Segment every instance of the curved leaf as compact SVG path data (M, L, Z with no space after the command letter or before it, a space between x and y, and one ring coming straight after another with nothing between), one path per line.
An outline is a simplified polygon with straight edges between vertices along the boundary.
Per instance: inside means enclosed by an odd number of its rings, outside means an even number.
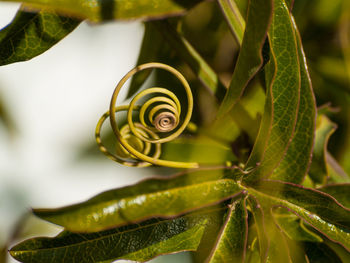
M256 185L256 189L250 188L247 189L250 193L266 203L268 203L273 206L279 206L284 207L293 212L309 224L332 240L340 244L350 251L350 210L344 207L329 195L316 190L289 183L276 181L261 181L260 185Z
M315 144L313 152L313 157L309 173L310 178L317 184L324 184L326 181L328 175L327 162L326 160L327 146L329 138L336 128L336 125L329 120L325 115L321 115L317 117L316 131Z
M159 255L183 251L196 250L200 242L209 217L205 214L196 213L178 218L168 220L156 219L151 219L139 224L129 225L115 229L95 233L85 234L78 234L65 231L53 238L36 238L27 240L17 245L10 250L11 255L16 259L23 263L30 262L45 263L52 262L59 263L84 262L88 263L101 262L111 262L117 259L123 259L141 261L146 261Z
M297 49L297 45L294 32L294 28L291 20L288 8L283 0L274 0L274 13L272 22L269 30L270 56L270 61L265 67L267 91L264 114L262 118L261 127L250 157L246 165L247 169L257 167L250 174L242 179L247 182L253 182L269 176L280 162L284 155L289 145L294 133L299 105L300 89L300 70Z
M46 51L62 39L71 32L79 25L81 21L73 18L59 16L50 9L44 9L38 12L29 11L24 7L22 6L11 23L0 31L0 65L4 65L16 62L28 60L41 54Z
M301 183L307 172L311 161L314 138L315 134L316 110L316 105L311 82L306 61L306 58L303 49L299 32L292 16L291 15L297 41L298 53L300 65L301 86L300 89L300 99L294 135L292 140L283 159L279 165L274 171L271 178L294 183Z
M94 232L154 217L172 217L192 210L198 208L214 204L238 194L241 190L234 180L225 177L222 170L207 171L197 171L189 174L165 178L156 178L143 181L135 185L108 191L98 195L83 203L56 209L35 209L34 213L41 218L64 227L69 231L78 232Z
M240 98L245 88L250 80L258 71L263 64L262 49L267 33L271 21L273 5L271 0L268 1L264 0L253 0L250 1L246 27L244 34L241 48L229 88L221 105L217 114L217 118L221 118L223 115L231 110Z
M215 245L212 250L210 257L205 261L209 263L216 262L243 262L245 257L246 247L247 243L248 227L248 213L246 207L246 200L244 197L230 205L230 209L225 222L219 234Z
M43 7L53 9L63 14L67 14L75 16L81 19L87 19L94 22L98 22L115 19L144 19L159 18L183 14L187 9L197 4L200 0L189 1L183 0L140 0L136 1L122 0L59 0L61 1L53 0L24 0L23 3L30 4L30 6L42 8Z

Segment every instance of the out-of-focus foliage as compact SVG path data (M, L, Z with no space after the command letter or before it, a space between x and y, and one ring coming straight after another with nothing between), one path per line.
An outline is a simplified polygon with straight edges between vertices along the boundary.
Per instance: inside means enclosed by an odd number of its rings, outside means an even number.
M145 180L134 185L104 192L82 203L55 209L33 209L35 216L66 228L58 236L51 238L35 238L23 241L10 250L11 255L22 262L111 262L118 259L145 261L159 255L193 250L193 262L347 262L350 257L350 221L349 198L350 149L350 2L345 0L290 1L286 0L227 0L187 2L178 0L160 1L136 1L130 4L123 1L51 1L24 1L32 7L49 7L61 16L53 14L44 9L34 14L18 14L14 21L0 32L0 46L6 47L14 38L19 44L9 52L0 53L0 61L4 64L29 59L43 52L73 30L82 18L97 21L137 18L145 22L145 32L137 65L157 61L165 63L179 70L189 82L193 95L193 101L187 98L174 78L159 69L138 72L132 79L127 97L133 97L150 84L168 89L177 95L184 109L194 101L192 118L182 136L164 144L159 158L176 162L196 164L194 170L180 169L178 174L169 177L170 169L162 170L167 176ZM148 147L148 141L133 133L119 134L112 122L113 132L107 132L101 137L109 149L123 159L134 160L134 167L143 161L138 152ZM44 26L46 16L55 17L54 24L65 31L50 42L44 42L44 33L49 29ZM22 51L38 42L43 44L36 53ZM118 124L131 127L129 121L134 115L124 115ZM136 147L136 153L123 146L125 142ZM155 105L162 107L169 97ZM72 21L71 28L61 21ZM185 118L179 113L179 123ZM151 132L158 132L154 126Z

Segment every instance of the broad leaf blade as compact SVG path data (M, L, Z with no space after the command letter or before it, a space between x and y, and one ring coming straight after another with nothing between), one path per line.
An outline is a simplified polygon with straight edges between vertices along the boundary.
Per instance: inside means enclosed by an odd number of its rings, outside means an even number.
M350 210L344 207L329 195L316 190L289 183L274 181L262 181L260 185L256 186L256 190L252 188L247 189L255 196L266 203L270 203L270 205L284 207L293 212L309 224L335 242L339 243L347 249L350 250Z
M300 74L296 38L295 40L294 28L290 17L288 8L283 0L274 0L274 13L272 22L269 31L270 53L270 60L265 69L266 74L267 94L264 113L260 130L250 157L246 165L247 168L256 167L249 175L243 179L247 182L253 182L269 176L280 162L284 155L289 145L294 133L299 103L300 83Z
M219 234L218 238L210 256L207 261L211 263L218 262L243 262L245 257L247 241L248 229L248 213L246 207L246 199L244 198L239 199L229 206L231 206L225 222Z
M85 234L78 234L65 231L53 238L36 238L27 240L13 247L10 252L12 256L21 262L34 262L41 263L53 262L57 263L86 262L111 262L117 259L123 259L141 261L146 261L159 255L183 251L192 251L197 249L207 224L210 217L206 214L200 213L196 213L178 218L166 220L158 219L151 219L141 223L95 233Z
M218 112L218 119L231 110L238 101L249 81L258 71L262 65L263 59L261 52L271 20L273 5L271 0L268 1L264 0L252 0L250 2L247 23L240 52L238 58L229 88L221 105Z
M74 232L94 232L133 222L138 222L145 219L155 217L171 217L202 207L208 206L229 198L240 193L241 189L233 180L225 177L222 170L204 170L168 178L151 179L143 181L135 185L108 191L98 195L83 203L56 209L35 209L34 213L41 218L64 227L68 230Z
M82 19L87 19L94 22L98 22L115 19L143 19L160 18L182 14L189 8L190 8L200 1L198 0L193 1L171 0L148 0L144 1L114 0L63 0L59 1L55 0L26 0L24 1L20 1L34 7L40 7L51 8L61 13L75 16Z
M61 40L78 26L81 21L76 19L60 16L53 12L53 10L46 9L36 12L26 11L28 10L22 6L11 23L0 31L0 65L4 65L16 62L28 60L43 53Z
M300 92L300 99L297 117L297 121L293 138L282 161L270 178L295 183L301 183L309 167L311 161L312 151L315 133L316 104L312 88L311 80L309 74L305 56L302 45L300 36L293 18L291 17L294 26L297 43L300 68L301 83Z

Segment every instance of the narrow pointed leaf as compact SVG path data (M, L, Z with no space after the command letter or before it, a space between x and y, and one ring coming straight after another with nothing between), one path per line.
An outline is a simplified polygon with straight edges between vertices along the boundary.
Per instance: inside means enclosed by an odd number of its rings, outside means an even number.
M327 163L326 159L327 147L329 138L336 128L336 125L329 120L325 115L321 115L317 117L316 131L315 144L313 152L313 157L309 173L310 178L317 184L325 184L328 174Z
M242 44L245 27L245 21L241 14L235 1L236 0L218 0L218 2L220 6L231 31L233 35L236 39L240 46Z
M22 6L11 23L0 31L0 65L4 65L16 62L28 60L41 54L46 51L75 29L81 21L76 19L60 16L53 12L53 10L46 9L36 12L26 11L28 10Z
M264 212L258 200L251 196L248 199L250 210L252 213L254 219L259 245L260 262L265 262L267 258L270 244L269 239L267 235L267 229L266 231Z
M284 207L290 211L294 212L299 217L332 240L340 244L350 251L350 210L344 207L328 194L312 189L289 183L274 181L263 181L255 188L259 190L248 188L248 191L261 200L274 206Z
M305 56L302 45L300 36L293 18L291 17L295 31L295 35L297 40L298 53L300 65L301 86L300 89L300 101L297 116L297 121L293 138L281 163L274 171L270 179L275 179L300 184L305 176L309 167L311 161L315 130L316 106L311 81L309 74Z
M168 21L164 20L154 21L151 22L155 28L160 31L166 41L175 49L178 54L190 67L201 82L201 83L215 94L217 98L222 99L226 91L226 89L220 81L217 75L204 59L201 56L189 42L172 27Z
M302 220L300 220L300 218L284 209L278 209L278 213L277 214L275 210L274 217L275 218L277 223L281 229L286 235L289 239L297 241L316 242L323 242L322 238L305 227Z
M297 45L294 32L294 28L291 20L288 8L283 0L274 0L274 13L272 22L269 31L270 55L270 61L265 67L267 91L264 114L262 120L260 130L250 157L246 165L247 168L257 168L243 179L247 182L253 182L266 177L270 176L274 169L280 162L284 155L289 145L294 133L299 103L300 83L300 70L297 49Z
M233 180L225 177L222 170L205 170L168 178L150 179L141 182L135 185L108 191L98 195L85 202L78 204L56 209L35 209L34 213L41 218L64 227L68 230L74 232L94 232L154 217L172 217L185 212L217 203L240 193L241 189Z
M317 189L328 194L335 198L336 200L344 206L350 209L350 184L334 184L330 185L327 185Z
M162 38L158 31L147 22L146 21L144 35L137 63L139 65L150 62L158 61L158 55L159 51L164 43ZM127 98L129 98L135 94L147 79L151 73L151 70L145 70L138 73L132 77L130 85L127 94Z
M218 236L218 238L210 256L207 261L211 263L218 262L243 262L245 257L246 247L247 243L248 227L248 215L246 207L246 198L242 198L234 202L231 206L225 222Z
M141 261L146 261L159 255L173 253L175 252L196 250L200 242L209 218L207 214L198 213L173 219L164 220L160 219L151 219L137 224L125 226L105 231L87 234L78 234L65 231L53 238L36 238L27 240L13 247L10 252L13 257L21 262L28 262L47 263L52 262L59 263L84 262L88 263L101 262L111 262L117 259L123 259Z
M239 99L248 83L259 70L263 63L262 48L265 41L268 29L271 21L273 5L271 0L268 1L264 0L254 0L250 1L246 27L241 48L235 68L229 88L221 105L218 112L218 118L219 118L232 109Z
M31 6L40 8L44 7L53 9L63 14L67 14L75 16L81 19L87 19L94 22L97 22L116 19L120 20L131 19L143 19L160 18L183 14L187 9L192 7L201 0L190 1L174 0L148 0L144 1L138 0L136 1L120 0L63 0L59 1L55 0L26 0L24 1L19 1ZM16 0L6 0L11 1L17 2Z

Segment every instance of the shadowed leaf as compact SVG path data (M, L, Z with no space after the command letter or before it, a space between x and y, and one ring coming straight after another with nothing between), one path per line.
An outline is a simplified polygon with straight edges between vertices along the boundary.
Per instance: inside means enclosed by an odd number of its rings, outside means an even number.
M215 262L241 262L244 260L245 256L248 231L248 213L246 207L246 200L244 197L230 205L229 211L225 222L219 234L215 245L210 256L206 262L214 263Z
M53 262L57 263L86 262L111 262L117 259L122 259L142 261L146 261L159 255L183 251L196 250L202 237L206 225L210 223L208 214L197 213L178 218L166 220L158 219L151 219L143 222L105 231L87 234L78 234L65 231L53 238L36 238L27 240L13 247L10 252L13 257L22 262L29 262L46 263Z

